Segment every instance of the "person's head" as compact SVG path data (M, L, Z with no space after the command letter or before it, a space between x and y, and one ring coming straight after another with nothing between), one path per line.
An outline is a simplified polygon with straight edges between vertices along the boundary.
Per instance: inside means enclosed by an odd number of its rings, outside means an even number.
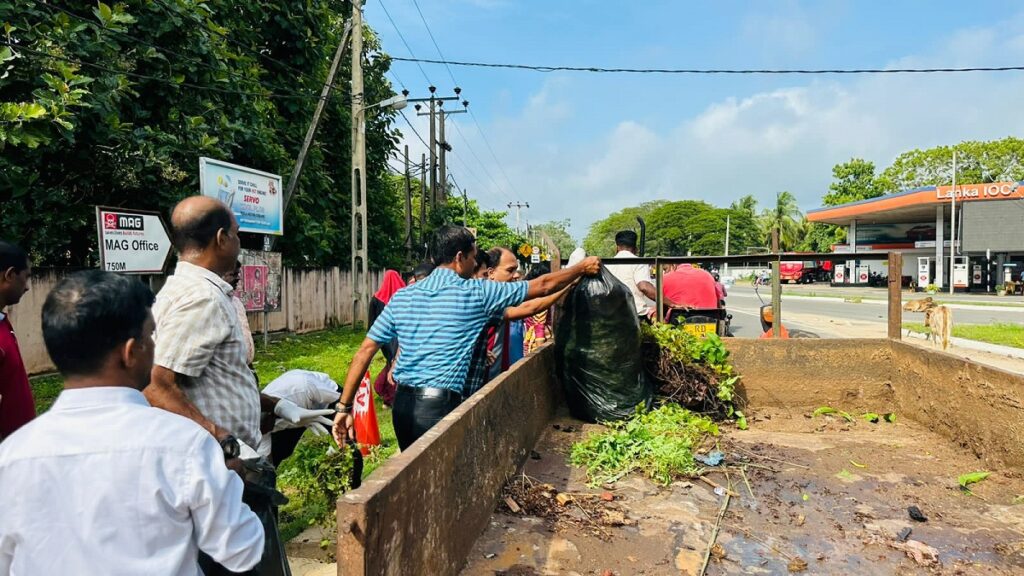
M716 282L720 282L720 276L718 272L713 272L712 275L715 281Z
M487 251L487 255L491 258L491 271L487 274L487 278L496 282L514 282L523 277L519 272L519 261L514 252L502 246L498 246Z
M171 222L173 233L173 242L181 260L203 267L222 275L230 271L238 259L240 252L239 225L230 209L220 201L206 196L191 196L178 203L172 213Z
M28 290L28 285L31 273L30 265L27 253L18 246L8 242L0 241L0 310L7 306L17 304Z
M154 301L153 292L137 279L99 270L90 270L71 275L59 282L48 295L42 310L42 324L43 338L51 359L71 387L74 382L88 381L91 385L126 386L141 390L149 383L154 355L154 344L152 337L155 325L150 309Z
M627 251L636 254L638 238L636 232L629 230L625 230L617 233L615 239L616 247L618 251Z
M538 264L534 264L530 269L525 278L526 281L530 281L535 279L546 274L550 273L550 264L546 262L543 262Z
M489 252L481 250L476 250L476 268L474 272L474 278L479 279L486 279L490 271L492 265Z
M242 265L240 260L237 260L234 269L221 277L225 280L224 281L231 285L233 290L237 290L241 277L241 271Z
M416 282L421 281L428 277L432 273L435 268L435 265L429 261L422 262L414 268L411 274L410 279L407 283L409 285L415 284Z
M434 263L439 267L450 268L461 277L467 279L472 278L476 265L476 253L477 249L475 238L467 228L460 226L447 225L442 227L436 232L434 246Z

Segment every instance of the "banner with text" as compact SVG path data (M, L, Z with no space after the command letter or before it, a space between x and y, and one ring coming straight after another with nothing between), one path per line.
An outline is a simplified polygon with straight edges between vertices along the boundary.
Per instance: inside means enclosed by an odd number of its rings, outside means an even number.
M245 232L278 235L283 234L283 214L282 205L283 193L281 176L208 158L200 157L200 191L202 195L219 199L231 208L238 221L240 231Z

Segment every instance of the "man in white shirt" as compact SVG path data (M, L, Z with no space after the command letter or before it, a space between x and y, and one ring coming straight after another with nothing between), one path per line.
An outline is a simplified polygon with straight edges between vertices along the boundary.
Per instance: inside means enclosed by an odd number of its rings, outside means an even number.
M650 266L643 264L606 264L607 269L629 289L633 297L637 314L643 320L648 320L656 308L656 289L650 271ZM627 230L617 233L615 239L617 251L615 258L636 258L638 237L635 232Z
M197 557L200 550L232 571L246 571L258 564L264 552L264 531L260 520L242 501L242 479L225 467L222 449L214 437L191 420L150 406L140 391L149 384L154 354L152 304L154 299L150 290L136 279L98 270L77 273L60 282L48 296L42 312L43 335L47 350L65 380L64 389L50 410L10 436L0 447L0 575L16 574L31 575L78 573L117 575L200 575Z

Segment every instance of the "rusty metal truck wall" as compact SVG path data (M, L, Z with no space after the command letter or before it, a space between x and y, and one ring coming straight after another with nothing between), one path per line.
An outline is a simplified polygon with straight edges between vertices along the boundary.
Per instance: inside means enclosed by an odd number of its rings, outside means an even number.
M344 495L338 502L338 574L371 575L457 575L478 536L484 531L506 478L515 472L553 415L558 396L554 376L553 348L548 346L523 360L469 399L411 447L382 465L360 488Z

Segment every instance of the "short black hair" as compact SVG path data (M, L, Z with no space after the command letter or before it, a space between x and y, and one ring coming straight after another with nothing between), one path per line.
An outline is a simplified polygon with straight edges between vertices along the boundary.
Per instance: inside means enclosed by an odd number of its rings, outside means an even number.
M490 262L490 266L493 267L497 266L500 262L503 255L506 251L510 253L512 252L506 248L498 246L499 247L494 247L487 251L487 254Z
M451 263L455 260L456 255L460 252L466 255L474 248L476 239L466 227L447 225L440 228L435 234L433 261L438 266Z
M44 342L52 360L63 376L94 374L99 370L110 352L131 338L141 338L144 323L155 298L148 287L137 279L100 270L90 270L73 274L60 281L48 294L42 310L42 326Z
M629 230L625 230L617 233L615 239L616 246L618 246L635 249L637 248L638 236L636 232Z
M435 267L433 263L429 261L424 261L417 266L413 271L413 276L416 280L420 280L429 276L433 271Z
M476 270L484 269L492 267L494 264L488 251L477 250L476 255Z
M20 247L12 243L0 240L0 273L12 268L19 273L29 267L29 261L27 253Z
M551 272L550 262L542 262L537 264L532 265L525 278L526 281L529 281Z
M220 205L189 218L175 226L172 221L174 247L180 253L192 249L203 249L210 245L219 230L230 230L232 225L232 213L226 206Z

